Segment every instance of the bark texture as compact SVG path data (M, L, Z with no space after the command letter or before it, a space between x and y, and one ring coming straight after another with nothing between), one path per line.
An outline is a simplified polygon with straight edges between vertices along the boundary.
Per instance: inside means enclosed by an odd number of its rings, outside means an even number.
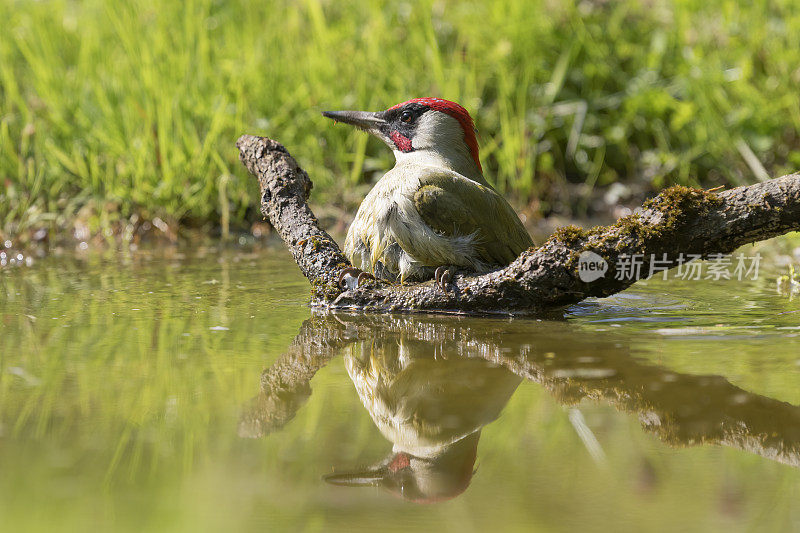
M718 193L683 187L672 187L644 204L639 211L608 226L584 230L574 227L561 228L544 245L524 251L510 266L482 275L456 274L446 293L430 281L416 284L394 285L382 282L367 283L356 289L343 291L335 284L339 273L350 264L332 238L322 230L307 203L312 184L308 176L279 142L266 138L246 135L237 140L241 161L258 180L261 188L261 210L278 232L313 288L313 305L330 309L477 314L533 314L574 303L588 297L603 297L622 291L634 283L635 279L615 279L617 264L627 256L644 255L641 272L649 272L651 255L658 259L660 267L677 266L680 256L730 253L740 246L800 229L800 173ZM594 252L607 262L608 269L604 276L587 284L578 276L578 256L585 251Z

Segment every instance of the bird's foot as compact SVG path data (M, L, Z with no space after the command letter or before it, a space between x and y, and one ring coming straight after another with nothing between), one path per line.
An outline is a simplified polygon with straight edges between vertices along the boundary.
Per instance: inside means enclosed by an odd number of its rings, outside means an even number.
M442 291L447 292L446 286L452 279L453 275L453 271L452 267L440 266L435 270L434 279L436 283L442 290Z
M337 283L342 290L348 290L358 288L364 280L375 280L376 278L371 274L354 267L347 267L340 272Z

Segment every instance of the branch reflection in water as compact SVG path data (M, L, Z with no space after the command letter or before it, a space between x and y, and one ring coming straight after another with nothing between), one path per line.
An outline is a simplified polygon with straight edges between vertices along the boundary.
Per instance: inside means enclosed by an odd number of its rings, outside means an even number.
M419 316L317 314L306 321L286 353L261 375L261 389L241 418L239 430L242 437L261 437L278 430L291 420L311 394L310 382L315 373L341 352L356 391L378 429L394 445L386 460L357 470L338 471L324 478L332 484L354 486L377 485L414 502L432 502L451 498L466 490L472 477L481 428L497 418L523 378L541 385L565 406L589 399L610 404L619 410L636 414L644 428L672 446L709 444L729 446L800 468L800 407L742 390L721 376L681 374L634 357L624 339L609 333L582 330L569 322Z

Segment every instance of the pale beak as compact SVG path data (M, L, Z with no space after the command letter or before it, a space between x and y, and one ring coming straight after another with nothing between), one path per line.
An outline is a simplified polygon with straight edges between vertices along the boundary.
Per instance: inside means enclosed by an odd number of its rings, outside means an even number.
M353 125L361 129L368 131L375 131L382 125L387 123L383 116L383 112L346 111L325 111L322 115L335 121Z

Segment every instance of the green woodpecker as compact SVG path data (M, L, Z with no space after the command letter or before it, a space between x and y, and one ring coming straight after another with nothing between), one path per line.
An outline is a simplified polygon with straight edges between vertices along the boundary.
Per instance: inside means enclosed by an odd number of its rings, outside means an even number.
M323 113L324 117L356 126L378 137L394 151L396 165L380 179L362 202L346 237L345 253L355 267L342 272L339 283L351 276L359 281L369 274L392 281L435 279L444 290L453 270L460 269L481 273L508 264L534 243L514 211L483 177L473 122L468 112L457 103L437 98L418 98L402 103L380 112L340 111Z

